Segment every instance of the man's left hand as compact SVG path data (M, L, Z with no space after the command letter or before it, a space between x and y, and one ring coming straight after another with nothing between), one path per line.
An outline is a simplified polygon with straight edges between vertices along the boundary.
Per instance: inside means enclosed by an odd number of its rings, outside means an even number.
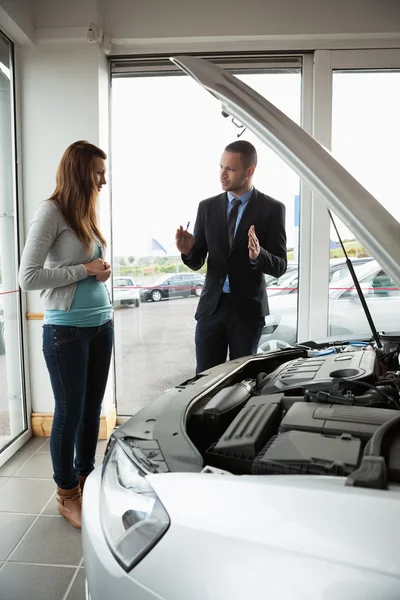
M260 254L260 247L258 239L255 233L255 229L253 224L249 229L248 234L249 241L248 242L249 254L249 258L252 260L256 260Z

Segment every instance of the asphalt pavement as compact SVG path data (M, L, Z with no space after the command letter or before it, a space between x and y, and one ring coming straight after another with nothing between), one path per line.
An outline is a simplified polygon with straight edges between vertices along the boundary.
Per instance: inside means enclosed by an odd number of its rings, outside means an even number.
M195 375L195 351L194 340L195 324L194 315L198 301L198 297L163 300L157 303L150 302L141 304L139 308L125 306L116 310L114 315L115 329L115 353L117 410L119 415L132 415L167 389ZM7 391L6 356L0 355L0 437L9 434L9 425Z
M122 415L133 414L167 389L176 385L195 375L195 349L194 342L195 324L194 315L198 301L198 297L163 300L157 303L150 302L142 303L139 308L127 306L116 310L114 315L115 331L116 393L118 414Z

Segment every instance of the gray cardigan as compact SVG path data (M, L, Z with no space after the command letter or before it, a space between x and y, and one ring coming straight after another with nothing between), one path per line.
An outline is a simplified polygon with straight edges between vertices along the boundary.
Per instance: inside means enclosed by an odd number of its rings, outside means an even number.
M85 279L88 275L84 264L90 261L93 252L84 246L66 222L58 206L50 200L46 200L39 205L32 220L23 252L19 272L19 284L23 290L42 290L41 294L46 309L55 309L68 311L72 303L78 281ZM101 256L104 256L104 249L101 245Z

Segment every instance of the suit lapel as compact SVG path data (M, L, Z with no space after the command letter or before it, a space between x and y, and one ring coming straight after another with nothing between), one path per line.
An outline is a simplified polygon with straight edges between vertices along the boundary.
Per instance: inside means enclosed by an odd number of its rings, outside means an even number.
M254 220L257 210L257 197L258 193L255 187L253 193L248 202L245 209L238 226L234 239L230 254L234 251L239 244L243 237L248 235L248 231L251 225L255 225Z

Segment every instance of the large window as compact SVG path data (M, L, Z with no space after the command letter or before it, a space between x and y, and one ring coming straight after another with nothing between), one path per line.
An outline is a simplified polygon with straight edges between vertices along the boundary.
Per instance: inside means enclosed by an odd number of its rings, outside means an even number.
M175 229L181 224L193 231L198 203L203 199L220 193L219 174L219 160L224 147L239 137L255 143L259 157L254 183L257 188L286 204L286 222L288 241L288 258L294 272L297 268L298 228L298 212L299 178L286 164L248 131L243 131L238 123L222 116L217 102L190 78L178 73L136 72L114 77L112 83L112 189L114 296L116 339L116 389L119 414L132 414L166 389L193 376L195 371L194 314L203 283L206 267L197 273L190 272L182 263L174 242ZM296 65L283 69L257 66L254 70L236 68L235 74L276 105L296 122L300 123L301 105L301 64L298 58ZM297 328L297 290L288 297L293 314L292 327L295 338ZM268 318L261 343L267 343L275 330L274 323ZM271 313L276 312L274 304L281 306L283 300L271 294L270 303ZM288 291L285 283L273 282L274 290L284 294Z
M12 45L0 32L0 197L0 451L7 446L27 428L25 408L22 391L19 324L20 302L17 279L16 241L15 188L15 164L13 86Z
M396 219L400 221L398 150L398 141L400 137L400 70L344 70L338 70L333 72L332 153ZM338 227L348 254L356 264L367 262L359 271L360 283L377 329L389 331L400 330L399 292L393 281L384 273L367 248L339 221ZM361 335L370 333L368 323L349 275L345 272L343 280L336 282L330 291L329 320L329 331L331 335L346 333ZM333 227L331 233L331 256L338 258L343 255Z

